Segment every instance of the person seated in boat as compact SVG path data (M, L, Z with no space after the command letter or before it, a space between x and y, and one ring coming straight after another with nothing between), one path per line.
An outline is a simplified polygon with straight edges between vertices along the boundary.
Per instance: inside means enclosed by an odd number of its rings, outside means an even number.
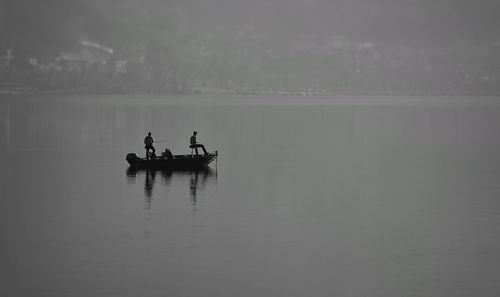
M167 159L174 159L174 157L171 151L167 148L164 149L166 150L162 153L162 157L166 158Z
M203 144L197 142L196 135L197 135L197 131L194 131L192 136L190 138L190 147L191 149L195 149L196 155L198 155L198 148L201 147L204 152L205 155L208 155L208 153L205 148Z
M146 152L146 159L149 159L149 150L152 150L152 154L154 157L155 153L155 149L153 146L154 141L151 135L151 131L150 133L149 131L148 136L145 137L144 141Z

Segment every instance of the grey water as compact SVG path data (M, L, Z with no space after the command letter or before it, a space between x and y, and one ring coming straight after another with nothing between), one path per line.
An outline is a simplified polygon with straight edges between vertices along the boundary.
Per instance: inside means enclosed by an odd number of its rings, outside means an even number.
M500 99L491 97L328 97L146 96L37 95L26 97L0 98L0 296L288 296L455 296L499 296L500 288ZM147 132L152 132L157 150L169 147L175 155L188 153L189 136L196 129L199 139L210 151L219 150L219 161L200 171L138 171L129 169L124 157L129 151L144 155L143 140Z

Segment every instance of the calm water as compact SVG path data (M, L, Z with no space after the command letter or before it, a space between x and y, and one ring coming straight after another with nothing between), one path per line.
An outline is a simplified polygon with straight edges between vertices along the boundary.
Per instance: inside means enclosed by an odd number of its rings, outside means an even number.
M308 296L436 296L496 296L500 295L500 98L366 98L282 97L264 98L205 97L71 96L0 99L0 296L175 296L273 296L301 297ZM124 158L129 151L144 154L142 142L147 130L152 132L161 151L166 145L176 154L188 152L187 144L193 129L209 150L219 150L219 162L200 172L153 172L129 170Z

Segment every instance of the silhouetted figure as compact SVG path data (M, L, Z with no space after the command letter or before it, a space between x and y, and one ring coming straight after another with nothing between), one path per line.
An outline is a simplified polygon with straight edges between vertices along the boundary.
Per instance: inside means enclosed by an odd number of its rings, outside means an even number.
M151 131L150 133L149 131L148 136L145 137L144 141L146 152L146 159L149 159L149 152L150 148L152 150L152 154L155 155L155 149L153 146L154 141L151 135Z
M166 147L164 152L162 152L162 157L169 159L174 159L174 157L171 151L167 148Z
M198 147L201 147L204 152L205 155L209 154L208 153L205 148L203 144L198 143L196 137L197 133L198 132L194 131L192 136L190 138L190 148L195 149L196 155L198 155Z

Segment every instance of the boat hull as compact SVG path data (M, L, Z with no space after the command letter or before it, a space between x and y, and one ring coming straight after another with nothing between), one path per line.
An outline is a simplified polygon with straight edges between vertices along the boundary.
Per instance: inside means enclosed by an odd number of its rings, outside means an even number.
M200 168L206 166L212 162L217 159L218 154L217 152L213 154L201 155L176 155L171 158L161 157L157 157L153 159L147 159L138 157L135 153L129 153L126 158L127 162L132 166L139 169L141 168L150 169L191 169Z

